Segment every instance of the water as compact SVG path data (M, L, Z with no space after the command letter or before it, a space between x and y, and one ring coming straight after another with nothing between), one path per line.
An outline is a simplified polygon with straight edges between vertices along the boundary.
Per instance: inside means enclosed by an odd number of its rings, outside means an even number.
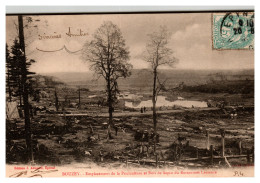
M98 96L96 95L92 95L88 96L88 98L94 98Z
M143 97L142 95L130 94L132 93L124 92L126 93L122 93L118 98L119 99L126 99L137 100Z
M169 107L178 106L188 108L197 107L201 108L208 107L207 104L207 102L201 101L183 100L177 100L172 102L167 100L165 96L158 96L156 106L159 107ZM148 101L135 102L131 102L125 101L125 107L134 108L149 107L153 107L152 100L146 100Z

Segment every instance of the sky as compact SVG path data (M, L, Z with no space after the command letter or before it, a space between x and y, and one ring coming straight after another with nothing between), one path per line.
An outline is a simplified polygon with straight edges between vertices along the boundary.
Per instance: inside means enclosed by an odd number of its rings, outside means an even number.
M81 59L81 51L74 54L66 52L64 49L56 52L43 52L36 49L48 51L61 49L64 45L71 51L77 51L81 49L86 41L91 40L96 29L105 21L111 21L119 27L125 40L130 52L130 62L134 69L149 68L149 64L142 60L140 56L145 49L148 38L147 34L154 32L161 26L166 26L172 34L169 42L169 46L173 51L175 56L180 61L175 65L174 69L193 69L197 70L210 69L254 69L254 51L246 50L216 50L212 49L211 13L173 13L171 14L112 14L80 15L50 15L32 16L33 22L29 24L30 27L24 29L26 45L26 54L28 58L38 61L32 65L30 69L37 73L60 72L84 72L89 71L88 63ZM8 45L12 45L14 38L18 36L17 29L17 16L6 16L6 41ZM66 35L70 27L71 33L78 34L80 29L87 34L84 36L70 37ZM61 38L49 39L38 39L45 35L61 35ZM28 20L24 16L24 24L27 25ZM161 67L164 69L169 69L169 67Z

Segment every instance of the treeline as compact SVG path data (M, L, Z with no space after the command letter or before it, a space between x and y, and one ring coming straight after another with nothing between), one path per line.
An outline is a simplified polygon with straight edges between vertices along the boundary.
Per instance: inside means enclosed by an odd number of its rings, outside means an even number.
M59 85L66 85L63 82L59 81L52 76L48 76L36 74L35 76L34 74L32 81L31 80L32 84L33 82L34 88L45 88L43 87L50 88L54 88L58 86Z
M20 102L21 105L22 103L23 87L24 87L22 83L23 83L22 79L23 79L22 75L24 74L28 77L26 77L26 82L25 86L28 90L28 94L30 95L34 93L34 91L32 85L33 84L32 77L35 73L29 71L29 67L30 67L32 63L35 63L35 60L31 59L30 60L26 60L26 73L22 70L23 60L24 54L19 43L17 39L15 39L12 45L10 51L7 44L6 45L6 90L8 94L8 99L6 100L11 101L15 98L19 98Z
M184 84L181 90L183 91L190 92L212 93L220 93L239 94L254 94L254 81L250 80L239 80L237 81L218 81L213 83L209 83L201 85L193 86L188 86Z

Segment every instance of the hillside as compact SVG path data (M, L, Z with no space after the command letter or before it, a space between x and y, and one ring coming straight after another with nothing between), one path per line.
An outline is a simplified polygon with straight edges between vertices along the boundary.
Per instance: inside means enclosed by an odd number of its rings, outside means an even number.
M185 85L194 86L203 84L208 83L214 80L215 81L227 80L231 81L236 80L254 80L254 70L226 70L222 71L216 70L179 70L176 69L172 70L159 70L159 76L161 81L167 80L166 85L171 88L177 86L184 81ZM74 86L84 85L97 90L104 88L105 82L102 78L96 79L92 72L88 72L84 73L80 72L71 72L69 73L63 72L59 73L46 73L41 75L52 76L58 80L63 82L69 85ZM145 69L133 69L132 74L129 78L121 79L119 80L119 84L121 89L137 89L137 90L141 89L150 88L153 80L153 75L151 70Z

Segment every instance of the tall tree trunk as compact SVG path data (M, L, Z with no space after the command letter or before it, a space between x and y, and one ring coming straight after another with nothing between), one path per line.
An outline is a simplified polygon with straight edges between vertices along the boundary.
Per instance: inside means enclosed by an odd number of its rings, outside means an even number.
M78 108L80 108L81 102L80 89L80 85L78 91L78 98L79 96L78 100L79 100Z
M20 106L22 106L23 105L22 100L22 91L23 93L22 89L23 90L21 85L22 85L21 81L22 83L22 79L19 78L19 80L18 87L19 85L18 89L19 93L19 98Z
M10 74L8 70L7 71L7 80L8 90L9 98L9 102L13 101L12 100L12 96L10 84Z
M111 86L111 82L109 78L107 81L108 98L107 103L108 101L108 109L109 117L108 132L108 137L110 140L111 136L111 127L113 124L113 110L112 99Z
M154 140L154 153L156 150L156 142L157 126L157 121L156 106L156 83L157 73L157 69L155 68L153 72L154 72L153 75L154 73L153 88L153 96L152 100L153 104L153 115L154 131L154 135L155 133Z
M22 52L23 51L21 68L22 74L22 89L24 112L25 126L26 140L27 152L28 158L28 162L33 161L33 154L32 147L31 134L30 117L29 108L28 93L28 89L26 84L27 78L26 58L25 51L24 32L23 29L23 19L22 15L18 15L19 31L19 41Z
M57 113L59 109L59 102L58 95L55 87L55 106Z
M22 94L20 94L19 97L20 106L22 106Z

